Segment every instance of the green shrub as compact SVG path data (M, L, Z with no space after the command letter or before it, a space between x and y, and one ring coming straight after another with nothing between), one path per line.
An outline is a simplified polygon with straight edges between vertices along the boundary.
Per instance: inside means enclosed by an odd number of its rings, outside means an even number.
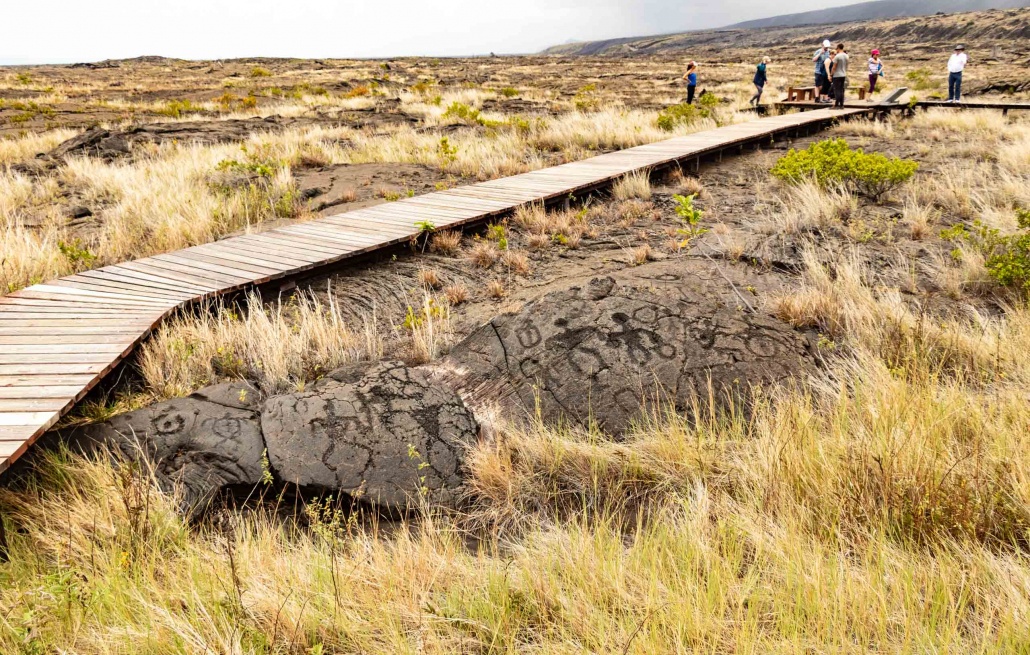
M202 107L196 105L189 100L172 100L166 104L163 108L159 109L156 113L174 118L179 118L185 115L193 113L199 113L204 111Z
M462 103L455 101L446 110L443 115L446 118L456 118L468 124L477 124L489 127L497 127L500 123L487 119L481 115L480 111Z
M597 109L600 104L600 100L597 94L597 85L592 83L584 86L579 89L573 98L573 104L578 111L591 111Z
M272 72L264 67L257 66L253 68L250 72L250 76L255 78L264 77L268 77L272 76Z
M965 243L971 246L983 255L985 266L989 275L1003 286L1030 291L1030 211L1019 209L1016 216L1020 231L1009 235L1002 235L998 229L989 227L978 220L974 221L972 229L960 224L941 232L942 238ZM952 255L960 256L961 251L956 251Z
M877 200L910 179L918 169L918 162L887 157L878 153L866 154L860 149L852 150L844 139L834 139L816 143L803 150L792 149L775 164L771 171L773 175L791 183L811 179L823 186L841 186L848 190Z
M674 195L673 198L676 203L675 211L683 223L683 228L677 229L677 233L685 237L679 244L679 248L685 248L691 240L704 234L708 231L707 228L700 227L700 222L703 216L703 211L694 206L694 200L696 199L697 193L685 196L681 195Z
M932 78L933 72L926 68L920 68L906 73L905 78L910 89L922 91L925 90L933 90L941 87L941 82Z
M657 126L664 131L672 131L678 126L691 124L703 119L711 117L711 111L706 107L683 103L666 108L660 112L657 119Z
M513 98L518 97L519 93L518 89L511 87L506 87L500 90L501 95L507 98Z

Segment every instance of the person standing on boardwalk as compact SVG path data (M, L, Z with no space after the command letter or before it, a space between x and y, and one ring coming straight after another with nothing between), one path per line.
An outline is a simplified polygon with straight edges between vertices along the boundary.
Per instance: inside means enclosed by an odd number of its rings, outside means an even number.
M829 89L830 87L827 76L826 63L832 56L830 51L832 43L828 40L824 40L821 48L816 51L813 57L813 61L815 65L815 84L817 96L816 102L825 103L829 103Z
M872 95L875 91L878 79L881 76L885 77L883 70L883 65L880 56L880 52L877 48L871 51L871 56L868 61L869 81L869 89L870 101Z
M834 108L844 109L844 102L849 58L845 49L845 45L842 43L837 46L832 65L832 80L834 96Z
M956 47L948 62L948 70L949 74L948 83L949 94L947 102L952 103L959 103L961 100L961 93L962 79L964 68L968 61L965 51L964 45L960 44Z
M763 57L762 61L758 64L755 75L753 79L753 83L756 89L755 95L749 101L750 104L756 107L760 104L760 99L767 81L767 64L771 61L769 57Z
M691 60L688 65L687 70L682 79L687 82L687 97L686 102L688 105L693 103L695 93L698 79L698 67L695 61Z

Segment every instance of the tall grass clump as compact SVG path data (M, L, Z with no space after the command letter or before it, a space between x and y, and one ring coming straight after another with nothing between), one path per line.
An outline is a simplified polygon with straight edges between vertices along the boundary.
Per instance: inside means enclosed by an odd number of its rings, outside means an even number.
M203 386L229 379L253 379L265 393L278 393L296 389L345 363L382 355L382 345L374 314L361 325L348 325L333 302L302 294L266 307L257 296L250 296L244 308L224 306L201 309L168 322L140 349L139 366L148 390L159 398L182 397Z

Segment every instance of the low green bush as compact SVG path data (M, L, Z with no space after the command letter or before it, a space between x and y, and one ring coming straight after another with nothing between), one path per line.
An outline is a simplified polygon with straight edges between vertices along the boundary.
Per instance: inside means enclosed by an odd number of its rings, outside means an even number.
M682 103L666 108L660 112L656 122L658 127L662 130L672 132L677 126L684 125L688 125L703 119L712 117L711 110L707 107Z
M1030 210L1018 209L1016 219L1020 230L1012 234L1004 235L998 229L990 227L978 220L974 221L971 229L960 224L941 232L942 238L964 243L970 245L984 256L984 263L989 275L1003 286L1030 291ZM952 256L961 257L961 251L954 251Z
M482 116L479 110L459 102L455 101L446 109L443 115L446 118L455 118L470 125L477 124L488 127L496 127L501 124L496 121L492 121Z
M878 153L866 154L862 149L851 149L844 139L833 139L816 143L803 150L792 149L775 164L771 171L773 175L791 183L811 179L823 186L841 186L850 191L878 200L911 178L918 169L918 162L887 157Z

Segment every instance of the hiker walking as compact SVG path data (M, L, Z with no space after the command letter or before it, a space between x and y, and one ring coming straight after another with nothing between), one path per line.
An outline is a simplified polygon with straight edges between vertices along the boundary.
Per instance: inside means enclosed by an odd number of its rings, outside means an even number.
M812 60L815 65L815 84L817 95L816 102L823 103L829 103L829 91L830 87L827 72L826 63L832 56L830 51L831 47L831 42L825 39L820 49L816 50Z
M949 93L947 103L959 103L961 100L961 89L963 72L964 68L968 61L964 45L959 44L949 59L947 68L949 73L948 82Z
M879 77L885 77L883 70L883 65L880 56L880 51L874 48L868 61L869 81L869 91L870 97L875 91Z
M687 70L682 79L687 82L687 97L686 102L688 105L693 103L698 79L698 67L695 61L691 60L688 64Z
M756 107L760 104L760 99L767 81L767 64L771 61L769 57L763 57L762 61L758 64L755 75L753 79L753 83L756 89L755 95L749 101L750 104Z
M834 97L834 108L844 109L844 104L849 57L846 52L844 43L842 43L837 46L835 54L832 61L832 81Z

